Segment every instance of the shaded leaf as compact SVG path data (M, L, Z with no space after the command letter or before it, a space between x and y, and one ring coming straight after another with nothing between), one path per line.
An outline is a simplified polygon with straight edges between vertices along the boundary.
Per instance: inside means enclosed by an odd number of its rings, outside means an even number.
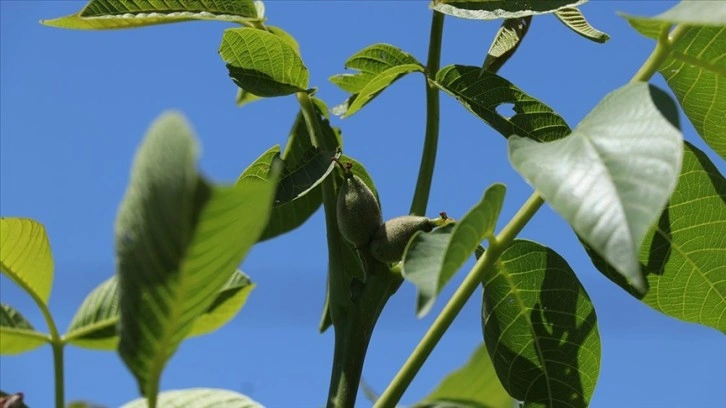
M60 18L48 20L41 20L42 24L59 28L92 30L97 29L117 29L198 20L226 21L240 23L261 18L253 0L237 0L233 1L215 0L168 0L164 1L146 0L91 0L80 12Z
M662 91L643 83L634 83L623 87L606 96L588 115L569 137L549 143L538 143L530 139L513 136L509 140L510 162L540 193L561 216L566 219L581 238L606 259L642 293L648 290L640 269L638 257L644 236L657 219L673 191L681 168L683 146L681 132L669 122L677 111L674 102Z
M501 385L485 345L481 343L464 366L448 375L422 402L415 404L413 408L465 408L511 408L515 405L512 399Z
M239 87L259 97L282 96L305 90L308 85L309 73L298 53L286 40L275 34L262 30L251 28L233 28L225 30L219 52L229 71L230 76Z
M456 98L466 108L480 118L505 137L513 135L525 136L532 139L542 141L549 141L559 139L570 133L570 129L565 121L549 107L538 100L528 95L505 79L489 72L483 71L479 67L455 65L450 65L440 70L436 75L435 83L441 89ZM511 106L513 110L513 116L509 117L499 113L498 109Z
M45 228L42 224L34 220L25 218L0 218L0 270L14 282L40 303L47 304L51 292L53 280L53 260L50 246Z
M191 388L193 389L177 390L161 392L158 396L157 407L163 407L186 408L215 408L219 407L250 408L263 408L263 406L244 395L231 391L221 389L201 388ZM124 408L144 408L148 407L146 399L140 398L121 406Z
M416 286L418 291L417 304L417 317L422 317L428 313L433 305L436 298L444 286L474 252L483 239L493 238L497 221L503 204L506 189L504 185L496 184L487 189L482 198L475 206L471 208L463 218L456 223L437 228L429 233L416 233L409 242L404 254L402 271L405 278Z
M684 152L683 164L678 184L665 210L660 216L657 222L646 235L639 256L641 268L650 287L648 293L643 297L600 257L595 253L588 251L596 267L612 280L655 309L676 318L709 326L726 333L726 180L705 154L686 141Z
M84 348L103 350L112 350L117 347L119 338L117 331L117 326L119 319L119 306L118 281L117 277L113 276L94 289L86 298L76 313L71 322L64 337L65 342ZM244 305L249 294L255 286L243 272L237 270L219 291L211 305L201 315L196 318L190 331L188 337L196 336L210 333L220 328L235 316Z
M436 11L456 17L481 20L508 19L551 13L561 8L579 6L588 0L550 0L546 1L534 0L433 0L431 7Z
M531 24L532 17L530 16L520 18L504 20L493 41L483 64L482 69L493 73L496 73L501 67L514 53L527 33Z
M249 249L257 240L267 222L274 192L274 183L269 182L233 187L214 187L200 177L196 169L197 147L195 139L185 120L179 114L167 113L159 118L151 127L135 158L130 184L120 208L116 225L116 244L121 312L119 354L136 378L143 395L157 384L163 368L180 343L193 329L195 320L209 308Z
M235 98L235 102L238 107L241 107L247 104L254 102L263 98L253 94L252 93L241 88L237 88L237 93Z
M330 78L331 81L345 91L352 94L346 102L333 108L333 113L344 117L348 117L354 114L394 82L410 72L424 72L424 66L412 56L393 46L386 44L375 44L361 50L346 61L345 68L359 71L353 74L339 74Z
M722 158L726 159L726 123L723 119L723 113L726 109L726 31L726 5L722 2L682 2L666 12L653 18L626 16L630 24L643 35L659 40L661 32L669 28L672 23L678 23L690 25L673 45L669 39L670 53L658 69L679 101L689 119L699 134Z
M609 35L592 27L578 8L570 7L558 10L553 14L564 24L578 34L586 38L599 43L603 43L610 39Z
M493 272L484 279L482 319L485 342L498 376L507 392L514 398L532 407L563 407L584 408L588 405L598 378L601 352L595 310L586 292L565 260L552 250L534 242L518 240L502 253Z
M0 304L0 355L4 355L19 354L33 350L47 343L51 341L47 334L38 332L31 325L17 310L10 306L5 304Z

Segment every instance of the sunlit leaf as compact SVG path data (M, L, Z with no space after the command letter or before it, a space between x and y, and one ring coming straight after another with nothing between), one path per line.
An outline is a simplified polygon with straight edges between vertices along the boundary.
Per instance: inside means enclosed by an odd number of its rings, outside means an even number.
M598 30L591 26L582 13L578 8L568 8L570 7L558 10L553 14L564 24L578 34L586 38L599 43L604 43L611 37L607 34Z
M44 304L48 303L53 283L53 260L49 242L44 226L35 220L24 218L0 218L0 271L33 297Z
M445 285L458 270L474 252L482 240L494 237L496 223L502 207L506 190L503 184L495 184L487 189L481 200L459 221L434 230L429 233L417 233L411 239L404 254L402 270L405 278L416 286L418 291L417 304L417 317L422 317L428 313L433 305L436 298Z
M252 28L232 28L225 30L219 52L227 67L231 78L239 87L259 97L270 97L287 95L304 90L308 87L309 73L296 49L292 47L288 41L278 35L263 30Z
M467 109L483 120L499 133L506 137L513 135L525 136L540 141L549 141L559 139L570 133L570 129L565 121L549 107L538 100L530 96L503 78L474 66L451 65L443 68L437 73L435 82L438 87L456 98ZM500 111L511 107L512 116L506 116Z
M674 102L662 91L643 83L634 83L621 88L606 96L567 138L548 143L539 143L528 138L514 136L509 138L510 161L520 174L533 185L557 212L568 221L581 238L606 259L642 293L648 290L637 259L643 238L661 213L675 187L681 167L683 147L681 132L669 120L677 120L677 111Z
M547 1L535 0L433 0L431 7L436 11L456 17L481 20L508 19L551 13L562 8L569 7L574 7L586 2L588 0L549 0Z
M650 288L644 298L596 254L589 250L594 263L605 275L653 308L678 319L707 325L726 333L726 180L706 155L691 144L686 143L682 168L678 184L665 210L647 234L639 255L640 264Z
M135 158L130 184L118 214L116 229L116 244L121 316L119 354L136 378L143 395L157 384L164 366L181 342L193 329L195 320L209 308L247 252L260 236L268 220L274 189L274 182L228 187L212 186L199 176L196 166L197 144L185 120L178 114L166 113L153 124Z
M35 349L50 341L49 335L35 331L31 324L16 310L10 306L5 304L0 304L0 355L7 355L24 353Z
M493 272L484 279L482 318L485 342L500 381L509 394L529 407L560 407L583 408L588 406L599 375L600 359L600 343L595 310L586 292L565 260L552 250L534 242L517 240L502 253Z
M75 14L55 19L41 21L42 24L59 28L93 30L98 29L113 29L130 28L150 25L199 20L226 21L241 23L261 18L253 0L237 0L233 1L217 0L168 0L164 1L148 0L91 0L81 11Z
M491 45L481 69L496 73L507 60L512 56L519 46L527 33L531 24L532 17L530 16L520 18L504 20Z
M414 405L414 408L514 408L514 402L501 385L485 345L481 344L463 367L451 373L437 386L435 390L420 402Z
M66 342L83 348L103 350L112 350L117 347L119 338L117 331L117 326L119 319L119 306L118 281L117 277L113 276L94 289L86 298L76 313L71 322L64 337ZM225 285L221 288L211 306L194 321L192 329L188 332L188 337L206 334L214 331L221 327L234 317L243 306L249 294L255 285L251 283L248 277L240 271L236 271Z
M722 158L726 159L726 121L722 120L726 107L726 2L703 2L683 1L661 15L651 18L627 16L628 22L640 33L651 38L659 39L660 33L668 29L672 23L688 25L680 39L670 46L670 53L658 69L679 101L689 119L699 134Z
M220 407L239 408L264 408L262 405L243 395L235 392L221 389L194 388L192 389L178 390L161 392L158 396L157 406L162 407L185 408L216 408ZM120 408L148 408L147 401L141 397L124 405Z
M346 117L354 114L391 84L405 75L412 72L423 72L425 67L412 56L393 46L386 44L375 44L361 50L346 61L345 68L359 71L353 74L341 74L331 77L330 81L352 95L347 101L333 109L334 114Z

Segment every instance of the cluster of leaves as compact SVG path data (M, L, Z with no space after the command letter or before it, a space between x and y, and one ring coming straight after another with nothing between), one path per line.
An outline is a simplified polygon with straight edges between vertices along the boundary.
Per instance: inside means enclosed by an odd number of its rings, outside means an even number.
M418 287L417 315L426 315L446 282L476 253L478 261L450 305L463 302L481 286L483 343L464 367L448 377L416 407L507 407L515 399L527 406L587 406L596 385L600 363L600 341L595 310L585 290L564 258L542 244L515 238L544 199L573 227L598 269L644 303L668 315L726 332L726 181L703 152L681 138L677 104L664 92L646 83L656 71L661 72L695 129L721 158L726 158L725 125L718 115L726 109L726 95L719 83L726 75L725 5L684 2L655 18L625 17L636 31L657 41L656 50L631 83L607 95L574 130L552 109L496 73L523 41L535 15L553 14L569 28L588 39L603 43L609 37L589 25L578 8L585 0L532 1L434 0L434 19L448 16L485 20L504 20L481 66L448 65L438 70L438 60L425 65L410 54L390 44L374 44L354 54L344 65L356 72L337 75L330 80L351 96L330 111L345 118L355 114L403 75L421 73L432 90L448 94L507 139L511 164L537 191L527 205L497 233L497 223L505 198L506 186L494 184L459 222L413 236L399 265L386 265L361 255L341 238L335 219L335 193L342 180L330 158L353 162L353 170L375 193L375 187L364 166L341 154L341 131L331 126L326 104L315 96L296 40L282 29L265 24L263 3L250 1L179 0L166 2L93 0L77 14L43 22L51 26L78 29L111 29L194 20L221 20L242 25L225 31L218 51L238 89L238 105L265 98L295 95L301 105L284 150L274 145L248 167L233 186L217 186L204 179L196 169L197 145L189 126L178 113L165 113L152 125L137 154L130 183L116 222L117 273L87 296L64 336L58 333L47 306L54 274L50 247L42 225L30 219L2 218L1 271L26 290L44 313L50 334L38 332L18 311L4 303L0 309L0 354L18 354L49 343L58 354L66 344L118 352L146 397L126 406L259 406L244 396L224 390L199 389L159 392L159 381L165 365L185 338L214 331L238 313L254 285L237 267L253 244L298 228L320 207L325 207L329 254L328 292L320 330L334 326L337 343L328 405L349 406L354 401L368 340L382 308L404 279ZM394 406L407 383L394 380L375 406ZM509 118L496 111L501 104L513 104L515 114Z

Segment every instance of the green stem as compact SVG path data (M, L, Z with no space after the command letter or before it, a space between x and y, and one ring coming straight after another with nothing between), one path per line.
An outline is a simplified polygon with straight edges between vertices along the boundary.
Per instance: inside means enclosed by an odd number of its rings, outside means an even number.
M640 81L644 82L649 81L658 69L669 56L674 46L685 33L688 27L684 25L677 25L671 33L669 25L662 29L655 48L630 81L631 83Z
M490 244L484 254L477 262L416 347L374 406L376 408L384 408L395 407L425 361L470 297L481 283L503 251L509 246L517 235L538 210L544 202L543 198L535 191L495 239L491 240Z
M52 348L54 372L55 392L55 408L62 408L65 406L64 399L64 368L63 363L64 357L63 355L65 342L59 333L56 325L48 308L42 300L29 291L29 292L41 311L47 324L50 336L50 343Z
M426 74L426 123L425 138L418 178L411 206L410 213L414 215L425 215L429 198L437 152L439 132L439 90L429 81L429 77L436 75L440 67L441 48L444 22L444 14L434 11L432 17Z

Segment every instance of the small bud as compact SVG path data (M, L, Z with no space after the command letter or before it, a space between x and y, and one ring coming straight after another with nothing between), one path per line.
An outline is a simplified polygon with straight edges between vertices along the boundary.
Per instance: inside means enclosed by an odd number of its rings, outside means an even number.
M343 237L357 249L368 245L371 239L383 221L379 204L375 196L365 183L357 176L350 172L350 165L344 168L345 174L345 180L339 191L337 199L337 220L339 229Z
M412 216L408 215L395 218L387 221L379 227L371 242L371 254L380 261L385 262L392 263L400 261L407 244L413 235L418 231L430 232L436 225L432 220L421 216Z

